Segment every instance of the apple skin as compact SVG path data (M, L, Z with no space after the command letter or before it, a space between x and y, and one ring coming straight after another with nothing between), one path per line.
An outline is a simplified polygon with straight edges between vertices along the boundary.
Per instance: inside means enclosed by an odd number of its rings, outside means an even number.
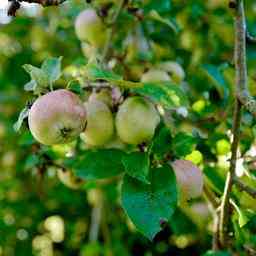
M85 126L86 122L86 112L84 108L83 104L77 95L67 90L63 89L59 89L48 93L38 98L33 104L29 112L28 118L29 128L34 138L41 143L47 145L64 144L72 141L76 139L83 130Z
M83 11L78 15L75 21L75 30L76 34L80 41L89 43L93 46L98 47L100 47L104 46L106 39L106 29L102 21L98 15L97 14L95 10L90 8Z
M174 61L167 61L160 64L159 67L161 69L169 74L170 74L171 79L176 83L180 83L184 80L185 76L185 73L181 65L178 63Z
M149 141L153 136L156 128L160 121L160 117L159 114L152 103L142 97L137 96L127 98L119 108L116 117L116 125L117 133L120 139L127 144L136 145Z
M98 92L94 92L90 95L89 100L89 101L93 101L95 100L100 101L104 103L111 108L112 107L113 107L112 95L110 90L108 89L103 89Z
M182 194L181 193L181 198L187 200L201 196L203 191L203 175L201 170L195 165L190 161L186 160L177 160L173 162L172 161L171 165L175 173L178 186L179 186Z
M145 82L143 83L150 82L162 82L171 81L171 79L167 72L164 71L159 69L151 69L147 71L147 72L143 74L141 78L141 82Z
M85 183L81 179L75 176L72 171L68 170L58 169L57 171L57 175L59 179L63 184L69 188L74 189L78 189Z
M88 146L101 146L105 144L110 141L113 137L114 133L114 119L112 113L109 108L106 104L100 101L96 100L91 100L86 103L85 102L85 107L87 115L87 125L85 130L81 137L85 142Z

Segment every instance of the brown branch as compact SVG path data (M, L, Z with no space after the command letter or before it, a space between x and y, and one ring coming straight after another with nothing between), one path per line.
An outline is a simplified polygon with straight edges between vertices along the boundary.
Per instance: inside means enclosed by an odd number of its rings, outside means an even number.
M39 4L43 6L43 7L52 6L56 6L61 4L67 0L9 0L11 3L7 11L8 16L16 16L16 12L20 9L21 5L22 2L33 3Z
M236 87L237 97L235 100L235 104L232 133L233 135L233 139L231 148L231 152L232 152L229 171L228 171L225 184L224 192L221 203L220 215L219 230L219 237L221 247L226 247L228 243L228 231L230 203L229 201L232 188L234 181L236 166L238 146L239 142L240 134L241 110L242 106L241 103L245 103L248 98L247 81L246 51L246 29L245 24L244 5L243 0L237 0L236 4L235 19L235 56L236 78ZM244 105L248 107L253 106L250 104Z
M237 186L239 190L244 191L254 198L256 198L256 190L250 187L242 182L237 178L235 176L234 181L234 182Z

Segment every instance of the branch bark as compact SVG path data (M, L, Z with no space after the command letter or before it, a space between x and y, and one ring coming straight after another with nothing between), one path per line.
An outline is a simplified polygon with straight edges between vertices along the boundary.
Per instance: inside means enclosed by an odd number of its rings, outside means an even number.
M248 92L247 85L247 77L246 54L246 29L244 9L244 5L243 0L237 0L235 15L235 53L236 81L236 95L234 111L232 134L233 134L233 138L231 150L232 154L231 156L230 167L226 179L223 197L221 203L220 217L219 228L219 240L221 247L226 247L228 240L228 227L229 221L230 205L229 201L232 188L234 181L235 174L240 133L241 112L242 102L248 110L248 107L252 112L256 113L256 106L254 100L251 100ZM255 106L255 109L252 108Z
M240 189L238 190L244 191L254 198L256 198L256 190L248 186L242 182L237 178L236 179L235 177L234 182L237 186Z

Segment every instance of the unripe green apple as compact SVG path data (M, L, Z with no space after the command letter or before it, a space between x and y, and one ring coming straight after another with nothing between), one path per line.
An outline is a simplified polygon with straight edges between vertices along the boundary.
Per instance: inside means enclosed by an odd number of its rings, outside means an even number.
M81 41L90 43L93 46L97 47L101 47L105 44L106 36L106 29L102 21L94 9L86 9L80 13L76 19L75 24L75 29L77 37L81 40Z
M176 176L177 183L181 191L181 196L186 200L198 197L202 195L203 189L203 175L201 170L195 165L190 161L184 160L177 160L171 163L171 164Z
M220 139L222 140L218 140L216 143L216 147L217 153L219 155L224 155L228 154L231 150L231 147L230 142L225 139Z
M110 90L108 89L103 89L98 92L94 92L90 95L89 100L89 101L93 101L95 100L100 101L104 103L108 106L111 107L113 106L112 95Z
M164 71L159 69L151 69L144 73L141 78L141 82L145 82L143 83L150 82L163 82L170 81L171 79L167 72Z
M106 104L100 101L96 100L90 100L92 101L88 101L85 105L87 116L87 125L82 138L85 142L87 144L91 146L101 146L105 144L110 141L113 137L114 133L114 121L112 113L109 108Z
M206 101L202 99L199 100L193 103L192 108L195 112L200 113L205 109L206 105Z
M159 66L159 68L167 72L170 76L173 81L177 83L181 83L184 79L185 77L185 73L182 67L179 63L172 61L168 61L161 63Z
M104 148L111 149L119 149L123 150L125 149L127 145L122 142L120 138L116 137L115 138L111 140L111 141L104 145Z
M190 161L195 164L200 164L203 160L203 156L201 152L197 150L193 150L190 154L186 155L185 158L186 160Z
M156 128L160 121L159 114L152 103L142 97L138 96L127 98L119 108L116 117L116 127L118 135L123 142L130 144L137 145L150 140L153 136Z
M78 137L83 130L85 126L86 122L86 113L83 104L77 95L67 90L63 89L61 89L48 93L38 98L33 104L29 112L28 118L29 126L31 132L34 138L41 143L47 145L62 144L70 142Z
M68 170L58 169L57 174L58 177L61 182L66 186L72 189L77 189L81 187L84 183L81 179L75 176L72 171Z
M84 42L82 42L81 45L82 52L85 57L89 60L91 58L95 58L97 54L97 48L93 46L88 43Z

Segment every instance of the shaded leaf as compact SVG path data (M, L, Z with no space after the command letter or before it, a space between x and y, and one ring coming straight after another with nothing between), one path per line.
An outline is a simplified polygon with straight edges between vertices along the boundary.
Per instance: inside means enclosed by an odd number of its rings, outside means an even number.
M148 184L149 182L148 178L149 166L149 157L148 153L144 152L132 152L132 153L125 155L124 156L122 160L123 164L124 164L125 170L128 175L141 181Z
M71 161L67 162L66 164L73 169L75 174L79 177L86 180L99 179L112 177L122 173L124 170L121 159L122 159L125 153L123 151L115 149L101 149L97 150L88 150L78 157L77 157Z
M161 225L169 220L176 209L177 203L177 192L175 174L169 166L166 165L160 168L155 168L150 170L151 184L145 184L127 175L124 178L121 195L122 205L127 214L138 229L142 233L151 240L152 240L157 233L161 230Z
M184 156L192 152L193 149L196 143L196 138L195 138L188 134L184 132L181 132L177 134L176 135L173 139L172 144L172 148L176 155L180 157Z

